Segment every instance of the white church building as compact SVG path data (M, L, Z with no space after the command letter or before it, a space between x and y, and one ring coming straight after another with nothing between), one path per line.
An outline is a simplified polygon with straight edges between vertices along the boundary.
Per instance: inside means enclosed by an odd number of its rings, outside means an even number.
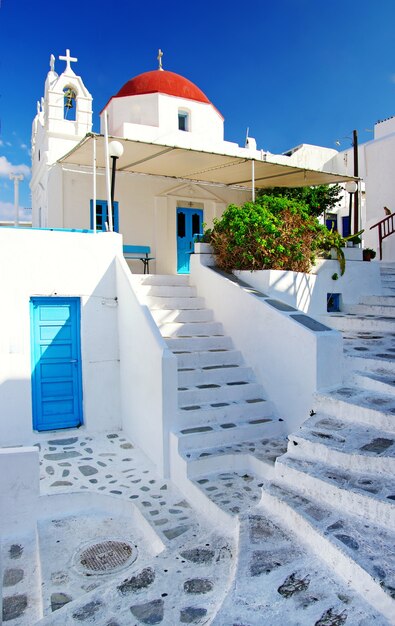
M32 131L32 189L33 229L0 228L0 258L2 293L0 340L0 525L3 622L13 626L86 623L115 624L252 624L338 626L345 624L394 624L394 565L390 558L395 536L394 472L394 266L386 263L363 263L360 250L351 253L344 276L339 276L338 260L322 260L310 275L284 271L240 272L228 276L217 270L211 248L194 240L231 203L242 204L265 186L295 186L354 181L351 172L330 173L328 162L337 155L312 146L281 157L258 150L252 138L244 148L224 140L224 118L204 93L187 79L163 68L161 51L158 69L133 77L109 99L101 114L101 134L92 133L92 96L71 65L77 61L66 50L64 72L57 74L53 55ZM327 304L336 295L342 311L330 315ZM323 161L316 170L307 154Z

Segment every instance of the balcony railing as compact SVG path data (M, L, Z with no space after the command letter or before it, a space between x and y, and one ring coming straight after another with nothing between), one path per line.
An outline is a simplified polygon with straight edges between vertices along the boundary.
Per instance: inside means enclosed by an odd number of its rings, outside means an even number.
M384 239L391 235L395 232L395 212L394 212L383 219L374 225L370 227L371 230L377 227L378 228L379 244L380 256L380 260L382 260L382 243Z

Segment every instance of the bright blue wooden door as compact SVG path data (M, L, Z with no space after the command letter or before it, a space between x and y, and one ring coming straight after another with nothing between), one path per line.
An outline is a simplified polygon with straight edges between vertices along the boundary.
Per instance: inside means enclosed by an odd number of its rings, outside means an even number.
M190 256L193 251L193 246L196 235L201 234L202 230L203 216L203 209L177 208L177 272L183 274L189 273L190 269Z
M32 297L30 301L31 309L31 337L33 428L39 431L76 427L82 424L82 379L80 337L80 298L50 298Z

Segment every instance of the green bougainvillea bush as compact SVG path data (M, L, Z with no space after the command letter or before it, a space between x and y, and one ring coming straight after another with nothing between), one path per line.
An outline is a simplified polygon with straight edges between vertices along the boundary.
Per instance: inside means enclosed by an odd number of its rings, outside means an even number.
M256 202L247 202L243 206L229 205L220 219L214 220L214 226L209 240L215 251L217 266L226 271L230 271L234 269L243 270L277 269L308 272L314 262L315 255L323 236L323 229L328 230L319 224L317 218L310 214L306 204L293 199L271 196L260 196Z

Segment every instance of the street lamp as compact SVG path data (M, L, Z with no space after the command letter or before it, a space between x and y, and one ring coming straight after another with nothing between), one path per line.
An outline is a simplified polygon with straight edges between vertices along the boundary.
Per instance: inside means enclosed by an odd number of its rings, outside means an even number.
M346 192L349 193L349 230L348 235L351 235L352 228L351 228L352 206L352 200L353 194L357 193L358 187L357 182L355 181L350 181L346 183L345 188ZM344 237L344 232L343 235Z
M111 191L111 206L114 213L114 201L115 185L116 167L116 163L117 159L123 155L124 149L122 144L118 141L113 141L109 143L109 154L112 160L112 168Z

